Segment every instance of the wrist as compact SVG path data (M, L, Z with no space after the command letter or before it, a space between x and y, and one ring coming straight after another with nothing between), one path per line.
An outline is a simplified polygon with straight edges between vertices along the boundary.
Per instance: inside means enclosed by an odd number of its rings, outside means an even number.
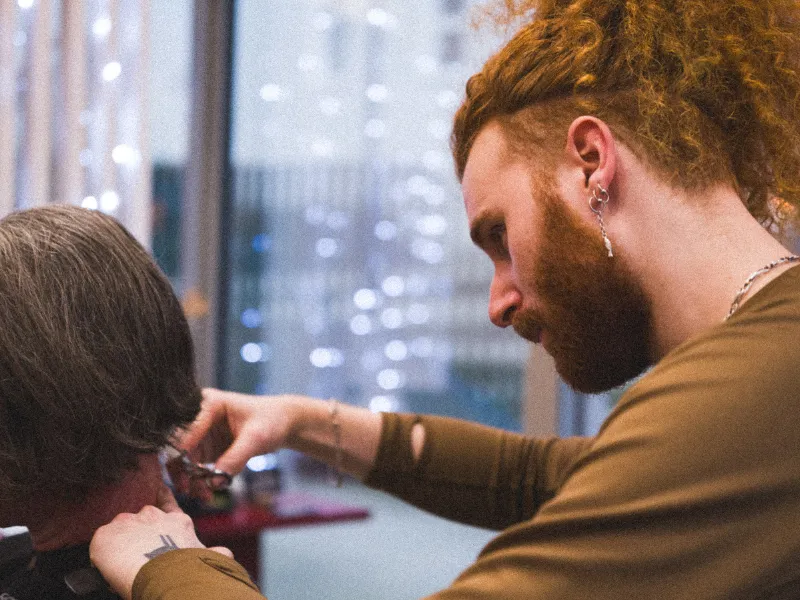
M305 396L287 396L287 407L288 423L285 447L294 450L307 451L309 444L326 443L330 435L330 411L328 402Z
M301 452L330 466L337 472L347 474L360 479L364 478L373 464L380 440L382 419L380 415L363 408L353 406L341 401L322 400L303 396L295 396L290 401L291 425L287 433L285 447Z

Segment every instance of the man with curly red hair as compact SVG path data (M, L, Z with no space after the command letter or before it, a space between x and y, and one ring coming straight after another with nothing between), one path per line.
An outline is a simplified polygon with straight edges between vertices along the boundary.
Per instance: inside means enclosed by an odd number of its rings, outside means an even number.
M800 476L800 260L775 237L797 223L800 204L800 10L788 0L579 0L505 1L502 14L526 21L517 34L471 79L454 123L453 150L473 239L495 264L488 309L493 322L545 347L566 383L587 392L610 389L652 368L623 395L595 438L540 440L434 416L382 414L297 396L259 399L207 390L202 413L183 443L193 449L215 425L228 427L236 442L216 457L218 468L236 472L248 456L283 446L303 450L437 515L502 531L452 586L430 597L439 600L590 598L795 598L800 596ZM162 526L158 513L150 512L146 523L134 516L101 529L94 542L100 568L114 573L110 551ZM173 598L159 582L174 578L183 550L151 560L137 576L137 598Z

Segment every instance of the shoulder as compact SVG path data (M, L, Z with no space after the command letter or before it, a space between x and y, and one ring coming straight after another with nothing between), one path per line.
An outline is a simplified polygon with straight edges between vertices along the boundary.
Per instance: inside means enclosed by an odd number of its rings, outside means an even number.
M717 424L715 431L726 424L733 426L757 425L752 419L760 420L787 416L787 411L800 410L800 296L800 267L785 273L762 290L731 318L687 341L668 355L626 393L605 424L604 429L614 428L616 421L642 412L659 418L659 423L669 424L674 421L686 427L688 417L703 422L711 419Z
M800 279L795 275L753 297L734 318L696 337L675 350L628 391L603 426L591 447L577 460L557 494L531 520L510 528L490 543L462 585L490 582L487 572L516 574L526 586L542 586L555 597L569 586L571 597L683 597L683 586L666 587L668 573L694 573L706 590L702 597L753 597L740 591L753 588L754 582L798 581L798 574L786 567L787 557L796 556L800 536L787 525L800 509L800 376Z
M786 273L749 302L731 319L689 340L666 357L626 393L604 424L592 448L576 466L572 477L580 477L581 467L593 473L599 468L613 479L624 478L619 484L629 490L638 475L648 490L706 482L721 477L763 474L755 479L763 482L770 474L777 477L776 464L782 476L790 472L790 465L800 471L800 386L800 268Z

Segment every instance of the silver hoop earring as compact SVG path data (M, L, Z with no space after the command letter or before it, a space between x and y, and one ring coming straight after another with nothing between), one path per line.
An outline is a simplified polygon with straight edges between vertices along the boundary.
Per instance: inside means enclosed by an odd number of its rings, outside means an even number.
M597 217L605 246L608 251L608 257L614 257L610 239L608 238L602 214L608 203L610 198L608 191L598 183L593 190L592 195L589 199L589 206L591 210Z

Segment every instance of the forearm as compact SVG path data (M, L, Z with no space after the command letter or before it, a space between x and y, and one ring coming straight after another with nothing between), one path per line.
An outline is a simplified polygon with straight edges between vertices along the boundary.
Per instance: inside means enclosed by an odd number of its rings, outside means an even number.
M203 549L185 549L169 552L147 563L136 576L131 595L132 600L182 600L188 598L195 600L211 599L218 600L265 600L244 569L236 562L215 552Z
M359 479L363 479L372 468L380 445L382 424L381 416L364 408L352 406L341 402L327 401L303 397L297 399L293 408L295 419L285 444L289 449L297 450ZM339 433L339 449L337 443L334 422L338 423ZM340 451L341 464L337 464L337 450ZM332 414L335 405L336 415Z
M445 417L385 414L383 418L385 429L375 466L366 479L366 484L389 493L437 515L463 523L495 529L501 529L532 517L541 505L553 497L578 457L591 446L592 440L587 438L537 439L473 423ZM424 430L426 440L421 455L413 452L413 432L418 428Z

